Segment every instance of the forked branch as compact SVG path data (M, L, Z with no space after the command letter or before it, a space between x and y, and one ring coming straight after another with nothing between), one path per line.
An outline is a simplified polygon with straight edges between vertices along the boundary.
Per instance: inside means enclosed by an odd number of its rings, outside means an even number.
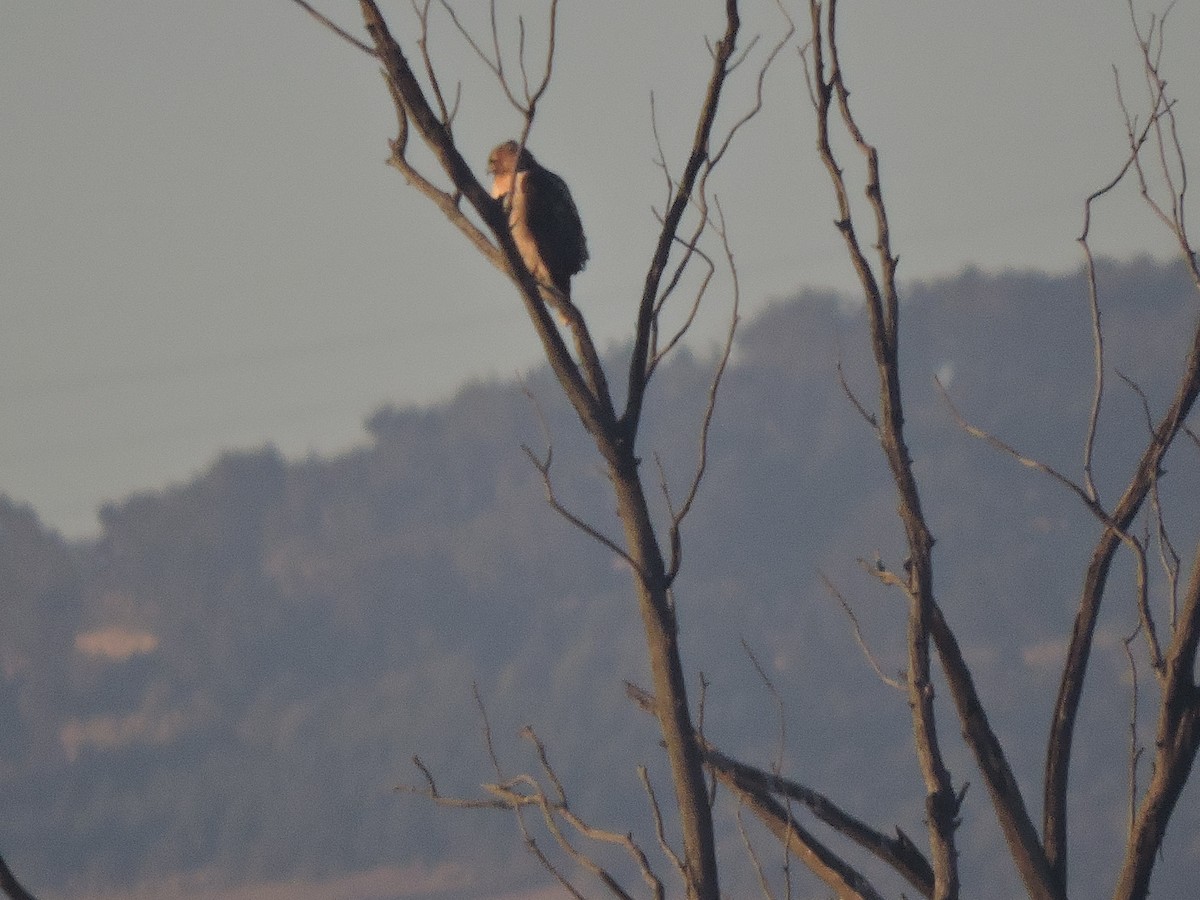
M632 896L607 867L601 864L594 855L579 849L571 835L596 843L615 846L624 852L634 864L649 888L654 900L664 900L665 888L652 868L646 854L630 834L603 829L589 823L571 808L565 788L549 760L545 745L530 726L521 729L521 737L532 745L542 774L551 787L548 792L536 776L527 773L505 778L500 769L484 707L476 690L476 698L482 717L485 746L497 774L497 781L482 784L485 796L470 798L447 796L440 792L430 770L419 757L413 756L413 762L424 779L424 787L401 785L396 790L424 795L438 805L460 809L486 809L507 810L513 813L526 847L571 895L581 900L585 896L534 837L524 816L526 810L539 813L546 831L560 850L571 862L591 875L613 896L621 900L632 900Z
M918 759L926 789L927 828L932 850L935 898L958 897L959 875L954 833L958 823L955 794L938 739L930 664L929 642L934 605L932 583L932 536L924 519L904 433L898 362L898 297L895 280L898 258L892 253L888 219L881 186L878 151L866 139L852 112L839 54L836 0L829 0L825 10L814 0L810 4L811 36L806 55L805 75L816 115L818 152L831 179L838 209L837 228L842 237L866 303L872 350L879 379L878 435L898 493L900 517L908 540L909 582L904 591L909 598L907 686ZM864 192L874 219L874 244L878 253L878 273L867 257L859 237L844 170L831 144L830 129L836 117L865 160Z
M1047 856L1059 883L1067 883L1068 784L1075 727L1102 602L1115 555L1122 543L1128 543L1129 529L1155 491L1165 458L1200 395L1200 326L1196 326L1174 396L1165 412L1152 424L1149 438L1094 548L1084 578L1050 728L1046 758L1043 829ZM1128 155L1116 178L1089 199L1084 215L1090 215L1091 202L1114 188L1133 171L1144 200L1168 228L1196 287L1200 291L1200 268L1187 232L1185 216L1187 182L1183 151L1175 125L1174 107L1160 69L1164 20L1152 17L1148 32L1140 30L1131 0L1128 5L1148 90L1148 112L1143 126L1138 127L1118 87L1118 100L1127 124ZM1141 897L1146 886L1163 831L1144 827L1131 839L1124 872L1118 897ZM1189 771L1194 754L1181 753L1155 760L1173 771L1157 772L1146 794L1170 802L1166 809L1156 808L1153 818L1169 815L1173 802L1171 790L1155 790L1161 779L1178 779L1181 766ZM1176 704L1180 698L1178 691L1164 688L1159 729L1167 728L1175 739L1187 733L1188 719L1174 719L1167 711L1168 696ZM1178 626L1163 661L1164 682L1170 682L1174 665L1171 654L1181 652L1187 644L1177 644ZM1153 156L1160 179L1155 183L1142 155ZM1139 571L1144 573L1144 563L1139 556Z
M868 881L840 856L831 850L797 822L778 797L801 804L818 820L883 861L909 882L922 896L933 897L933 873L928 861L908 837L897 828L897 837L892 838L848 814L827 797L792 780L735 760L704 739L703 746L706 761L720 782L731 790L790 851L841 896L872 897L877 895ZM626 683L626 694L644 711L655 713L656 701L652 694L635 685Z

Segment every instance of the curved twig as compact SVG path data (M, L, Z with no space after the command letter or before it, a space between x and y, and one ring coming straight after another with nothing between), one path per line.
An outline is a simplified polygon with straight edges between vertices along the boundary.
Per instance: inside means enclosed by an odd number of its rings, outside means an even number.
M881 682L889 687L902 691L907 691L906 685L899 680L885 674L862 633L858 619L852 607L828 576L822 571L819 575L827 590L839 603L849 619L853 629L856 641L874 672Z
M19 883L4 859L0 856L0 888L10 900L36 900L36 898Z

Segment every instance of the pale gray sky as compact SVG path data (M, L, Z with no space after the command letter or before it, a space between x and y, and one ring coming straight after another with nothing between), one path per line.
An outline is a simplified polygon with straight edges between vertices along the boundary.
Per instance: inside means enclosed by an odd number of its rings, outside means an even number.
M89 533L98 503L190 476L223 449L273 442L290 455L336 451L362 439L362 419L381 402L425 402L446 397L468 377L509 376L534 364L538 351L511 288L384 161L395 123L376 65L285 0L134 0L46 3L0 1L0 309L0 490L34 505L46 521L73 536ZM1124 1L844 0L841 39L861 122L879 146L902 274L913 279L953 273L963 266L1074 268L1083 197L1114 174L1124 152L1110 64L1119 64L1129 96L1142 100L1140 75ZM654 91L666 152L677 161L687 143L708 59L702 35L720 33L719 2L563 1L556 77L530 143L542 162L568 179L583 214L593 258L575 293L601 345L624 338L646 262L663 180L654 166L648 95ZM767 111L745 130L715 187L728 219L748 312L803 285L848 285L849 271L832 231L831 191L812 149L813 131L797 53L789 49L767 78ZM520 123L456 33L439 18L431 42L447 83L464 82L456 134L481 171L491 145L517 132ZM1165 59L1194 166L1200 166L1200 2L1181 0L1170 15ZM1109 204L1096 232L1097 249L1119 256L1167 249L1160 231L1127 193ZM764 0L744 3L745 39L763 33L758 59L782 29L776 7ZM409 3L385 3L398 37L414 50ZM749 66L726 94L730 120L753 96ZM357 4L330 0L318 6L358 34ZM716 334L724 297L716 296L701 337ZM499 3L501 14L538 3Z

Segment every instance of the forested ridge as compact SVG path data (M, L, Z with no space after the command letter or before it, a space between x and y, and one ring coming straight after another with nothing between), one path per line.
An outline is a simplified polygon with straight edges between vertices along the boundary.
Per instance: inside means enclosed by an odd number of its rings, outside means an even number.
M367 419L365 443L342 456L285 459L271 447L231 451L188 481L107 505L96 541L65 542L15 498L0 502L0 849L39 896L71 898L134 887L172 873L211 870L224 885L329 878L388 864L428 872L453 862L457 883L412 896L484 896L544 879L504 815L443 811L391 787L420 779L408 759L419 752L447 791L470 794L491 775L471 687L477 683L502 757L516 772L529 764L516 730L532 723L597 824L648 826L635 765L658 765L655 727L624 698L623 680L643 681L642 642L622 563L553 513L522 445L539 455L552 443L554 486L564 504L605 533L619 531L585 435L544 369L518 380L469 383L449 402L431 407L382 406ZM707 477L684 531L684 567L675 588L686 657L707 680L705 732L730 751L767 767L780 751L775 706L742 642L769 673L785 704L784 770L880 820L919 833L923 807L904 695L881 684L857 645L849 617L822 583L826 575L850 603L885 674L903 668L903 636L889 633L895 599L862 572L858 559L900 566L894 494L873 436L837 382L839 359L851 390L870 398L876 382L859 346L860 314L837 295L804 291L744 323L716 411ZM938 588L1019 774L1036 786L1059 655L1096 525L1073 496L958 429L932 381L938 375L964 416L1067 473L1078 472L1094 374L1083 276L967 271L941 281L908 285L903 308L908 427L939 559ZM1128 667L1120 641L1136 626L1130 571L1118 569L1081 718L1080 763L1074 772L1076 896L1102 895L1117 862L1096 852L1125 833ZM1196 317L1194 291L1181 269L1145 259L1103 266L1101 301L1110 366L1140 385L1155 412L1169 399L1178 358ZM704 347L678 351L657 375L641 449L644 466L660 461L672 488L686 487L714 359ZM1140 397L1120 384L1109 389L1101 419L1096 476L1102 497L1116 490L1147 432ZM1200 861L1200 807L1195 783L1184 792L1155 881L1155 895L1180 897ZM994 873L992 898L1014 897L1021 889L996 841L983 790L969 792L964 812L964 866ZM1190 443L1169 460L1167 512L1178 547L1196 544L1200 467ZM953 767L971 781L969 757L958 749Z

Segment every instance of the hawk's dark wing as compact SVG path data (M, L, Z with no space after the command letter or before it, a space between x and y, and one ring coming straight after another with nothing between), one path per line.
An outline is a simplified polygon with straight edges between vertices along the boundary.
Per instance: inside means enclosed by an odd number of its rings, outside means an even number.
M526 225L535 241L541 258L555 286L565 294L569 294L570 278L584 268L589 256L579 213L564 180L535 162L524 174L525 209Z

